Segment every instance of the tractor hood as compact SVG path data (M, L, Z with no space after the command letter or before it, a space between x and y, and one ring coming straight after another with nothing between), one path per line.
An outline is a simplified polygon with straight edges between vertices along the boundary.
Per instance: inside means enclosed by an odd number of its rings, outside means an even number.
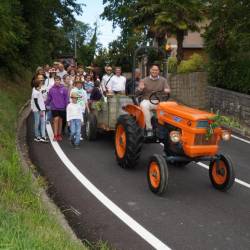
M167 114L171 114L181 118L193 121L202 120L206 120L215 116L215 114L204 111L202 111L198 109L191 108L183 105L181 105L175 102L162 102L158 105L157 110L159 113L164 112Z

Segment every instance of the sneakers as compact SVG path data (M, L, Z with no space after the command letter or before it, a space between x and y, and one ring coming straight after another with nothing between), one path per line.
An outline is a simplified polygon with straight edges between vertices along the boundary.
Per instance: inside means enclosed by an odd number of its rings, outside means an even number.
M34 141L39 142L48 143L48 142L47 138L43 137L36 137L35 136Z
M57 141L58 140L56 135L54 135L53 141Z
M40 141L44 143L48 143L48 142L47 138L43 137L42 138L41 136Z
M39 142L41 141L41 138L40 137L36 137L35 136L34 141Z
M146 135L147 133L147 137L152 137L153 135L153 131L151 130L147 130Z

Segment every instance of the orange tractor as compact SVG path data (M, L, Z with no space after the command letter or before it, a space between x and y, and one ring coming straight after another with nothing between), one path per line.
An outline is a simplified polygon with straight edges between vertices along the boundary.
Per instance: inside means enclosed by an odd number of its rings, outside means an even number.
M235 176L232 161L228 156L219 153L219 144L221 140L229 140L231 135L229 131L225 130L220 127L215 127L212 134L208 136L208 131L210 124L213 120L214 114L184 106L172 101L167 101L170 96L165 96L158 92L153 92L149 99L151 103L156 105L156 110L151 121L153 128L153 136L149 138L145 132L145 121L143 112L137 103L124 106L123 108L127 113L120 116L117 120L115 135L115 152L117 161L120 166L124 168L133 168L138 162L143 144L146 141L163 143L165 152L161 155L155 154L150 158L148 165L147 174L148 183L151 191L157 194L161 194L165 192L168 184L168 164L180 166L184 166L191 162L209 161L209 176L213 186L219 190L227 190L234 184Z

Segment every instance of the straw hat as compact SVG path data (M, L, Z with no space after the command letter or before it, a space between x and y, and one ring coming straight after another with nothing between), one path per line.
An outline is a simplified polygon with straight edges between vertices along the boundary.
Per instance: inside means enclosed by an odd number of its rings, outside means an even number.
M70 96L72 98L79 98L79 96L76 92L72 92Z

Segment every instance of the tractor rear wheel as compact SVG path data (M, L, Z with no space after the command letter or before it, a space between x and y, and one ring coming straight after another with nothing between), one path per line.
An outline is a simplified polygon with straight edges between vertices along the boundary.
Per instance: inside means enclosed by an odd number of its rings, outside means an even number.
M233 164L229 156L223 155L219 155L220 158L218 162L218 167L217 165L217 161L215 160L211 161L209 167L209 176L213 186L217 189L223 191L225 191L232 187L234 183L235 179L235 175L233 167Z
M164 193L166 191L168 183L168 167L166 161L162 156L155 154L150 158L150 160L147 172L147 178L150 190L154 193L160 195Z
M131 168L135 167L140 156L142 146L144 137L143 136L143 131L138 125L136 122L135 118L134 118L130 115L121 115L117 120L115 136L115 150L116 158L118 162L119 165L124 168Z

